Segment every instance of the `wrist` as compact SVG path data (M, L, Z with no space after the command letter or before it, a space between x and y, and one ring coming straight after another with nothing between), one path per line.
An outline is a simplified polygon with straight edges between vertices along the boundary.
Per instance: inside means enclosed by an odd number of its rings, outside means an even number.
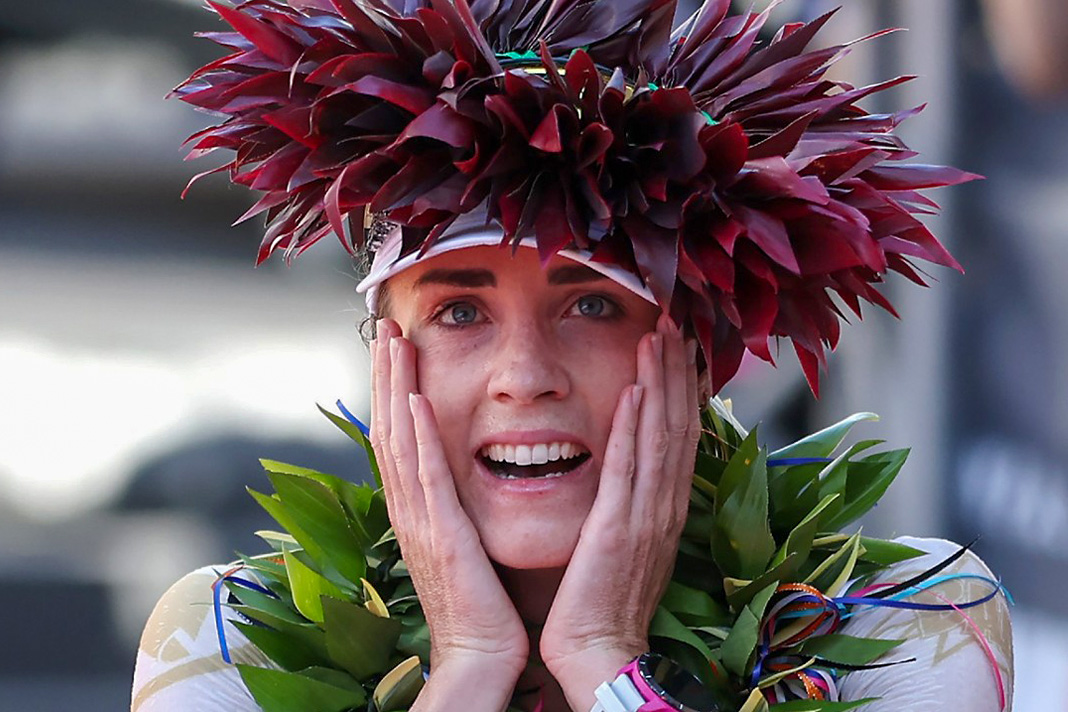
M618 675L620 670L636 657L647 650L649 646L634 646L596 649L576 653L552 662L546 661L547 668L560 685L572 710L580 711L591 710L596 700L595 691L602 683L613 681Z
M521 671L515 671L514 666L481 654L459 653L436 659L426 683L409 712L500 712L506 709L510 701Z

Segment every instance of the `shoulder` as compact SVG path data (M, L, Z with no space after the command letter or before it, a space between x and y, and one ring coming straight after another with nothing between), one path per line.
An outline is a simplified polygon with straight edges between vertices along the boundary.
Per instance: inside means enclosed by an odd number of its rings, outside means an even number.
M858 608L841 631L852 636L904 640L880 662L910 659L915 661L878 669L850 673L841 684L842 699L878 697L882 700L861 708L867 712L907 709L943 709L952 699L954 708L983 712L1002 711L1001 696L1005 697L1004 709L1011 709L1013 666L1011 625L1006 597L1000 594L980 606L948 611L921 611L885 608ZM959 603L981 599L992 591L988 580L997 580L983 561L969 550L938 573L951 578L912 599L924 603ZM895 541L925 551L924 555L898 563L880 574L872 583L900 583L921 574L960 551L960 545L943 539L902 537Z
M206 712L252 712L260 710L245 688L236 667L222 659L213 603L212 585L226 566L200 568L182 577L163 594L148 619L138 648L132 693L131 712L175 712L193 709ZM223 629L232 661L272 667L264 655L251 645L232 622L237 616L224 605L221 609Z

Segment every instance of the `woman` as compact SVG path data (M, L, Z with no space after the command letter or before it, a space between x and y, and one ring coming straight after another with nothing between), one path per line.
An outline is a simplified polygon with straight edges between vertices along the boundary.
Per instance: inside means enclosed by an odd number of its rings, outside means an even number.
M670 38L673 3L556 2L391 4L306 0L285 5L256 0L234 9L212 6L236 31L216 36L236 53L201 70L177 92L186 100L231 118L200 135L197 150L233 147L232 179L267 192L258 205L270 219L261 259L277 248L294 255L330 232L374 253L370 273L361 286L376 317L371 435L393 530L430 632L429 677L410 708L588 710L669 709L670 696L641 682L654 616L672 575L690 505L703 402L735 373L744 349L770 360L769 337L791 337L815 391L818 365L839 334L833 291L856 311L861 298L890 307L873 287L889 269L915 277L906 256L956 264L912 214L927 204L917 190L970 178L948 168L881 165L908 155L891 131L902 116L870 116L854 103L882 86L859 90L821 78L840 48L805 53L807 43L827 18L786 28L763 50L754 45L765 15L729 16L727 1L710 0ZM848 675L841 688L845 700L889 692L887 709L921 709L948 701L947 676L961 672L971 683L951 699L970 710L1002 709L999 676L1011 667L1002 602L990 600L975 631L944 625L954 611L924 618L949 649L924 636L914 610L859 613L844 627L910 631L903 653L924 660L903 687L880 667ZM211 601L202 572L186 579L164 597L146 628L135 680L134 709L256 709L236 670L202 654L211 617L182 618L198 602ZM733 554L775 545L765 522L723 545ZM889 568L869 588L916 578L931 562L915 558ZM264 665L278 662L262 644L240 645L232 657ZM353 235L347 217L374 212L368 241ZM771 682L744 700L749 710L780 698ZM990 578L975 557L956 555L946 565ZM672 687L696 710L715 707L701 693ZM924 542L936 560L948 558L946 543ZM995 637L994 672L984 668L989 637ZM963 601L979 598L959 576Z

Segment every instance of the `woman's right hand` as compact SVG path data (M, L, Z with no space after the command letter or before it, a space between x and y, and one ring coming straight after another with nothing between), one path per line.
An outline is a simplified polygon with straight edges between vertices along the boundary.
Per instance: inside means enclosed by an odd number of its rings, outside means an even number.
M431 640L431 679L415 708L447 709L454 705L473 710L484 706L472 703L471 694L486 693L486 709L504 709L529 655L529 641L521 619L488 558L473 523L461 507L440 438L433 410L427 398L417 393L416 351L393 320L381 319L372 347L373 378L371 438L383 480L390 519L428 623ZM447 680L455 690L463 690L463 698L454 698L442 688ZM423 698L432 693L434 687L443 695L432 704Z

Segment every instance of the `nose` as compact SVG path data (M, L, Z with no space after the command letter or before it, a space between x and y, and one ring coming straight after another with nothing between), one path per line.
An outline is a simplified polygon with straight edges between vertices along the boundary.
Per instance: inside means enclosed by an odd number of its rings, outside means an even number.
M502 332L490 364L492 371L488 380L488 395L496 401L509 401L523 404L532 403L540 399L561 399L570 392L570 376L560 359L561 350L553 346L552 339L534 324L524 322Z

